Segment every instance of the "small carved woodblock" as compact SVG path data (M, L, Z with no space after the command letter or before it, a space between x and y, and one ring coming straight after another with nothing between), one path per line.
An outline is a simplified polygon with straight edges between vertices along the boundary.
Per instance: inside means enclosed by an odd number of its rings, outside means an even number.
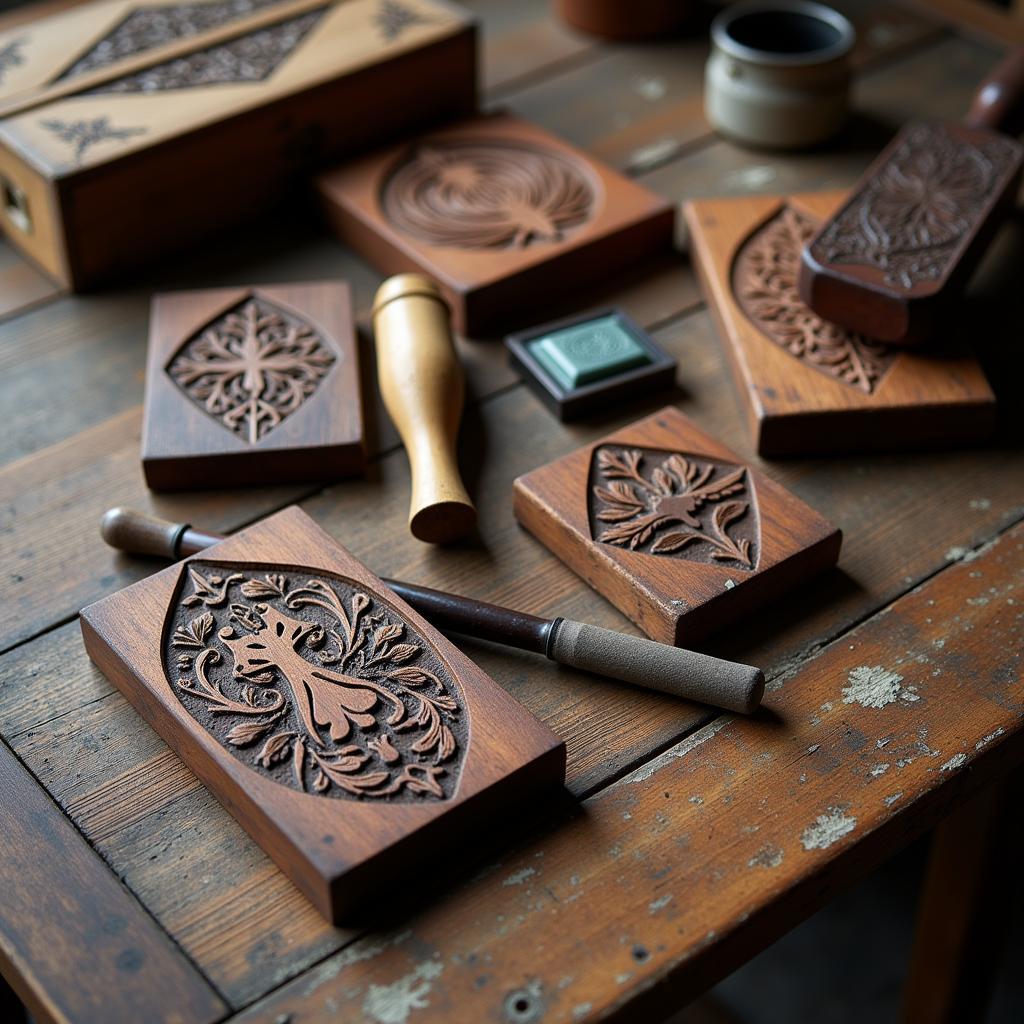
M933 351L897 349L823 320L801 301L797 285L802 249L842 200L843 193L811 193L784 198L765 196L703 200L688 203L685 211L701 281L730 362L758 452L766 456L864 449L896 449L979 440L989 435L994 427L995 398L977 361L962 348Z
M318 178L318 188L327 217L338 234L384 273L418 270L439 280L453 309L453 320L458 330L473 334L530 321L544 308L578 287L603 279L672 243L673 205L534 125L503 113L475 117L334 169Z
M482 828L486 815L534 800L564 781L564 744L295 507L290 508L173 567L84 609L80 621L90 657L322 912L333 921L401 877L407 868L443 851L456 853L468 829Z
M154 297L146 387L143 463L147 484L155 490L266 484L336 478L361 472L364 464L362 412L357 348L348 286L341 281L171 293Z
M513 509L519 522L655 640L684 646L835 564L841 543L840 532L804 503L701 431L675 408L669 407L515 480Z

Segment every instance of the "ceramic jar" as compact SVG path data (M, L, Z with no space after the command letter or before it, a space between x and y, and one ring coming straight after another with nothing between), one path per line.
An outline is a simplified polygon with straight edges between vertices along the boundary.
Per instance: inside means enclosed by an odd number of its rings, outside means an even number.
M790 149L811 146L837 133L847 116L850 79L849 57L855 38L854 28L844 16L821 4L796 0L767 3L757 0L730 5L711 23L712 51L705 73L705 116L717 131L742 143L769 148Z

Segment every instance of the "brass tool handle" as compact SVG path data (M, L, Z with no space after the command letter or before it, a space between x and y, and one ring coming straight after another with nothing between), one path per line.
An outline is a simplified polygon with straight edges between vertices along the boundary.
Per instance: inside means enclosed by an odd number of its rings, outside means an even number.
M1017 136L1024 128L1024 46L1017 46L984 80L975 95L969 112L965 120L970 127L996 130Z
M422 275L401 274L384 281L376 295L373 314L379 385L385 405L400 434L411 464L412 484L409 527L415 538L432 543L447 543L467 535L476 525L476 510L463 485L457 465L456 443L464 396L464 379L451 334L448 307L435 283Z

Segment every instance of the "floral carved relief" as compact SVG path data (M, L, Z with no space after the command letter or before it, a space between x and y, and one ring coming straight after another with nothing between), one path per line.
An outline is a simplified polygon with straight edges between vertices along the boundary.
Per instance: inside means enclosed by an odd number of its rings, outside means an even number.
M346 579L318 570L191 561L187 565L164 627L163 664L172 688L192 717L237 759L284 786L327 797L393 801L446 799L453 795L468 740L468 719L458 688L442 658L422 636L391 607Z
M263 298L253 297L216 319L187 341L172 358L166 371L188 398L233 433L250 444L258 443L301 407L315 391L336 360L333 352L312 325L276 307Z
M921 123L912 128L871 181L831 223L811 247L812 255L819 264L870 266L882 272L886 284L908 291L920 284L941 279L986 208L1014 168L1021 148L1013 140L994 136L980 144L954 135L940 124Z
M739 250L733 265L732 286L737 303L751 322L772 342L806 365L866 394L871 394L897 357L894 349L821 319L800 298L797 284L803 246L817 231L816 221L787 205L752 233Z
M758 561L759 529L753 486L746 468L688 454L606 445L595 450L590 470L589 510L591 534L595 541L645 553L754 570Z
M558 243L573 229L585 224L592 216L595 199L594 190L585 171L560 154L529 145L510 142L481 140L463 143L436 142L418 147L390 174L382 190L381 203L385 216L396 228L434 246L473 250L523 249L533 245Z

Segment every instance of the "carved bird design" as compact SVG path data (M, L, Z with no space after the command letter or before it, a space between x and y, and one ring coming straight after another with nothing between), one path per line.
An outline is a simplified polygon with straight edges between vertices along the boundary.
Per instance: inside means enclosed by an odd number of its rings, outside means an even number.
M331 739L338 742L349 736L353 726L366 730L377 722L373 711L381 700L393 706L392 725L405 713L404 705L395 695L371 681L332 671L308 661L300 652L309 634L319 628L315 623L292 618L269 606L260 604L254 607L265 625L258 632L240 637L222 636L234 659L234 674L258 684L273 682L275 672L279 673L291 691L295 707L311 739L320 746L326 745L319 733L319 727L328 728Z

